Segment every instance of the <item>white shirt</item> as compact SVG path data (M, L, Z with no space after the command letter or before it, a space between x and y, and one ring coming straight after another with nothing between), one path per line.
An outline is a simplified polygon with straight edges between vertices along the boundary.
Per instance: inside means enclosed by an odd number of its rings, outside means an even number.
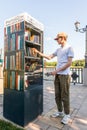
M73 58L74 56L74 52L71 46L67 45L63 46L65 47L61 47L56 50L53 54L55 56L57 56L57 64L56 69L63 67L68 61L68 58L71 57ZM68 67L68 68L62 71L58 72L58 74L61 74L66 75L70 74L70 67Z

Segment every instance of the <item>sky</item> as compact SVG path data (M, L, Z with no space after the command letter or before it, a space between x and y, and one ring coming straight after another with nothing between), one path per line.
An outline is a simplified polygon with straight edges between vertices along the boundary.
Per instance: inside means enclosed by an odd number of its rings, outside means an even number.
M77 21L81 22L80 23L80 28L84 28L86 27L87 19L87 0L62 0L64 1L56 0L16 0L12 1L12 0L4 0L0 2L0 48L4 48L4 21L7 19L20 14L26 12L33 17L39 21L44 25L44 38L43 45L44 53L49 55L50 54L51 54L57 49L59 45L57 43L54 39L59 32L66 32L68 35L68 40L67 42L73 47L74 51L74 59L72 60L77 60L84 59L85 53L85 42L86 37L85 33L76 32L75 29L74 23ZM55 58L54 61L56 60Z

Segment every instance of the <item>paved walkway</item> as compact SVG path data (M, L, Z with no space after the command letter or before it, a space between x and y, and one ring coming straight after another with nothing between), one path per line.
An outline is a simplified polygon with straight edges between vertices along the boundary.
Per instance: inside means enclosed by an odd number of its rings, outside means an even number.
M71 119L68 125L64 125L59 122L61 122L61 118L51 118L50 115L51 114L55 111L56 111L56 107L54 97L54 88L53 81L48 81L44 80L44 111L41 116L40 115L37 119L30 123L29 124L25 129L26 130L87 130L87 86L84 86L80 84L79 85L77 84L75 85L71 84L70 93L71 110ZM3 96L1 93L0 98L0 118L3 118Z

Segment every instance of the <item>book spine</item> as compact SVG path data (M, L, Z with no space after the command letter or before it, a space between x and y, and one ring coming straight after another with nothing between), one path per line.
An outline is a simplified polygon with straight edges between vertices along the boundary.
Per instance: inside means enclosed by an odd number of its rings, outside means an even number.
M16 72L12 71L12 89L15 89L15 73Z
M20 77L20 90L23 90L24 82L24 76L22 74Z
M20 90L20 75L18 75L18 86L17 90Z
M16 78L15 76L16 84L16 90L18 90L18 72L16 72Z

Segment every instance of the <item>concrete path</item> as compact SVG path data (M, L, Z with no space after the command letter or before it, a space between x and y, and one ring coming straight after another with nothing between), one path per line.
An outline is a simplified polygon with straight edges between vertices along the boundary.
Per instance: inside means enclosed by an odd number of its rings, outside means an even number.
M44 111L41 116L40 115L37 119L30 123L29 124L25 129L26 130L87 130L87 86L84 86L80 84L79 85L77 84L75 85L71 84L70 90L70 94L71 110L71 119L68 125L65 125L61 124L61 118L51 118L50 115L51 114L55 111L57 110L56 107L54 96L54 86L53 81L48 81L44 80L44 106L43 104L44 108ZM4 120L3 115L3 96L1 93L0 98L0 118L3 118Z

